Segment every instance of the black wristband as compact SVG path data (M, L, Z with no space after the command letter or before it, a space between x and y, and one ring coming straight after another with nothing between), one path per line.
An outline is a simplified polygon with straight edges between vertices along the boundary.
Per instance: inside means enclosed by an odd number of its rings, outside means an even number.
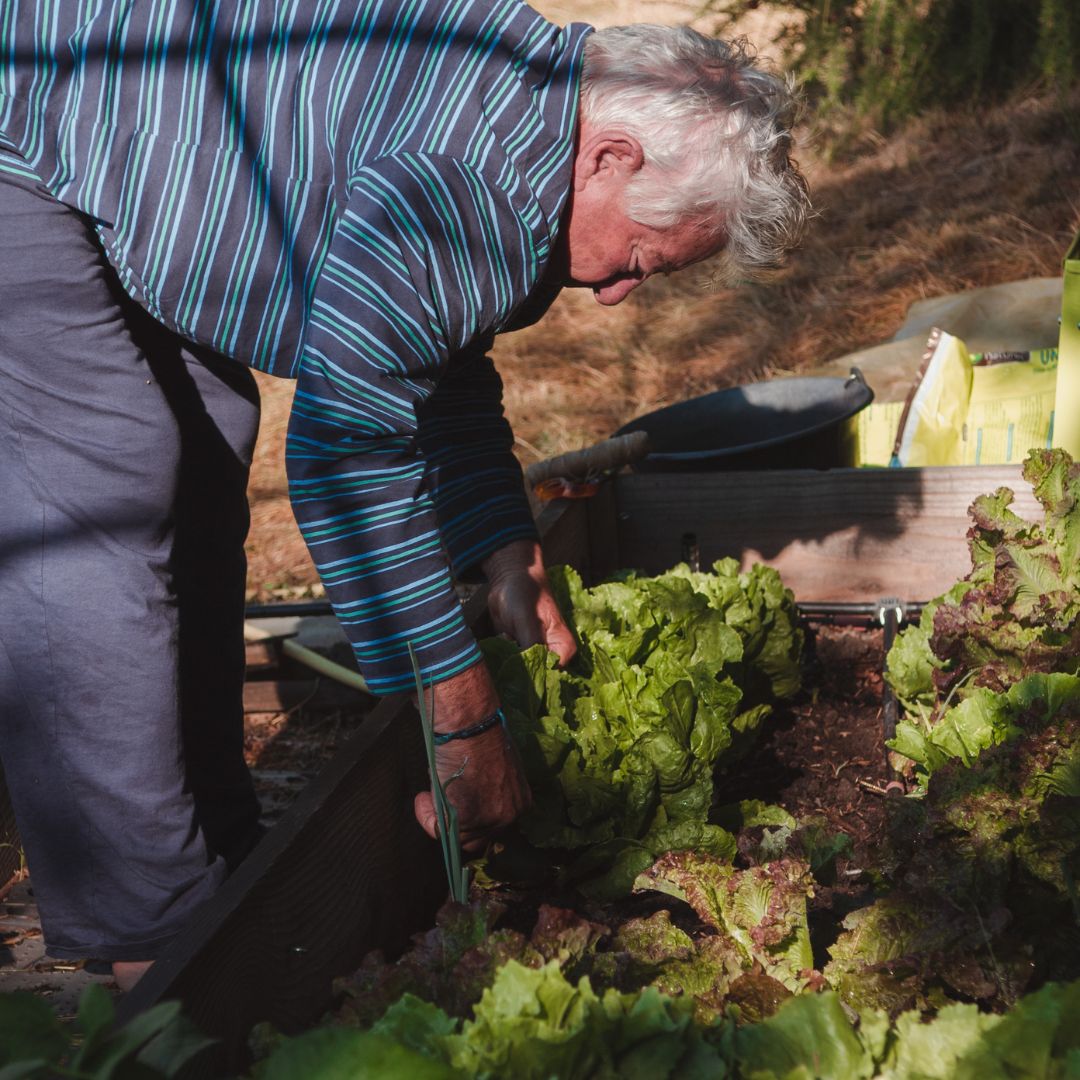
M500 723L505 729L506 723L506 718L500 706L493 715L478 723L464 729L443 733L434 733L433 740L435 745L440 746L453 740L466 739L482 734Z

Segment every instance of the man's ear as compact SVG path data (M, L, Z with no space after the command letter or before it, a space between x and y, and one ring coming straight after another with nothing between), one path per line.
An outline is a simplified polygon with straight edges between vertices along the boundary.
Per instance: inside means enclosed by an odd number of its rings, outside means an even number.
M634 136L615 128L607 128L600 130L583 129L574 166L574 188L579 191L592 181L619 177L625 182L644 165L644 153L641 144Z

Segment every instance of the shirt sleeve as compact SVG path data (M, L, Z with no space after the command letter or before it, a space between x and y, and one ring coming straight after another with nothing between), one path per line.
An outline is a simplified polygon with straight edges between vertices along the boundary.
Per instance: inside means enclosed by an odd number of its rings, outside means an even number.
M463 450L435 390L449 375L452 357L468 353L503 325L536 280L537 257L533 234L508 193L459 161L422 155L403 155L366 166L356 176L317 283L300 359L286 449L291 502L301 531L368 684L378 694L412 687L411 643L426 683L449 679L480 660L451 582L448 549L467 562L470 551L485 551L484 518L464 511L460 486L485 468L483 443L507 443L501 414L492 427L489 374L478 381L456 374L443 401L475 391L490 397L477 407L493 436ZM435 492L449 539L441 532Z
M521 467L513 453L514 437L502 407L502 382L487 352L489 341L452 358L446 374L420 411L419 442L427 464L430 491L435 505L440 531L456 577L465 581L476 577L478 565L490 554L515 540L539 538L525 491Z

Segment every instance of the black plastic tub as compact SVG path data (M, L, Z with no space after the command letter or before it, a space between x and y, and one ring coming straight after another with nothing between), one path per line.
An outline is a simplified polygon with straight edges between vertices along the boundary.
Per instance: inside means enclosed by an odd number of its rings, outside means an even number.
M649 455L632 466L637 471L701 471L772 468L827 468L845 464L851 419L873 400L873 393L857 369L848 377L797 377L772 380L711 393L652 412L627 423L616 434L621 435L640 430L648 432L651 448Z

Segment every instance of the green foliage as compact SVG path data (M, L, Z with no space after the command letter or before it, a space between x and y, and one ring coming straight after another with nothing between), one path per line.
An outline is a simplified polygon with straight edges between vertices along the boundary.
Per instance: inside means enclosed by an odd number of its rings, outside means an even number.
M703 923L715 929L738 958L737 968L760 970L792 992L807 986L814 968L807 921L807 899L813 896L812 880L806 864L784 859L742 871L688 851L665 855L637 881L636 890L658 890L688 903Z
M761 1023L735 1029L729 1032L727 1041L737 1076L751 1077L755 1080L861 1080L875 1075L874 1061L864 1039L848 1018L837 996L831 992L818 995L796 997L784 1004L775 1016Z
M888 656L889 678L907 712L889 746L913 763L917 787L904 805L895 805L882 868L891 889L869 906L848 915L824 974L852 1008L930 1009L958 996L1000 1008L1015 1002L1031 978L1045 978L1048 971L1074 971L1080 955L1076 921L1080 867L1080 651L1080 468L1062 451L1032 451L1023 471L1044 511L1042 522L1029 522L1012 511L1013 493L1006 488L976 499L971 508L971 573L925 609L919 625L903 632Z
M978 689L1003 690L1032 672L1077 672L1080 667L1080 469L1064 451L1033 450L1024 465L1024 475L1045 511L1042 523L1029 522L1012 512L1013 492L1005 488L976 499L969 511L974 522L968 534L973 568L966 578L925 608L919 624L902 632L888 655L888 678L905 708L927 729L943 707L957 698L979 696ZM980 695L987 708L990 699Z
M450 1062L467 1076L574 1080L670 1077L705 1078L720 1075L721 1065L718 1052L706 1043L687 1006L650 988L629 995L610 989L598 996L586 978L573 987L553 963L535 971L510 962L501 970L475 1010L475 1019L464 1024L459 1035L446 1037L444 1043Z
M827 123L852 112L885 130L933 105L980 104L1001 97L1012 90L1038 81L1064 92L1080 75L1080 14L1073 0L919 0L779 0L769 6L790 16L778 38L788 62L804 86L817 112ZM759 3L755 0L708 0L706 8L721 14L720 32Z
M396 1000L407 993L437 1005L453 1016L464 1016L481 995L499 964L512 957L529 963L543 962L539 949L532 948L520 932L494 929L503 907L482 896L466 905L450 901L439 910L434 928L415 936L412 948L393 965L385 962L380 952L369 954L355 974L338 981L337 989L346 996L339 1014L342 1022L366 1029Z
M420 718L436 816L438 836L451 899L462 904L468 899L469 883L469 868L463 864L457 810L447 797L446 790L456 777L451 777L445 784L441 781L436 764L434 721L434 695L432 695L432 711L428 709L419 663L411 641L408 650L416 687L418 712Z
M948 712L927 737L911 725L904 725L893 745L918 756L932 825L954 836L961 836L979 859L1007 868L1014 859L1025 873L1064 894L1071 893L1080 864L1080 676L1060 674L1029 676L1003 693L984 691Z
M794 695L800 683L799 656L802 640L791 595L774 571L760 566L742 575L733 560L723 560L711 574L693 573L685 565L657 578L631 577L586 590L573 570L553 570L553 582L579 639L579 653L570 671L559 671L555 656L538 645L522 653L504 639L482 643L513 737L520 748L535 802L521 820L521 832L531 845L542 850L591 896L605 898L628 894L635 878L665 851L692 849L731 859L735 843L727 831L708 822L715 768L734 762L747 748L776 696ZM505 860L488 864L491 875L506 874Z
M384 1080L452 1080L460 1075L447 1065L409 1048L404 1037L401 1042L383 1035L343 1028L319 1028L295 1038L282 1040L276 1049L255 1073L259 1080L299 1080L303 1078L322 1080L356 1080L361 1077L378 1077Z
M869 906L848 914L825 971L827 980L853 1008L880 1008L892 1014L905 1008L931 1009L958 997L999 1008L1013 1004L1032 979L1043 979L1051 972L1074 972L1080 960L1076 883L1080 870L1080 677L1062 673L1029 675L1002 693L982 688L948 710L928 733L920 723L903 722L891 746L915 760L920 784L908 799L891 805L893 822L883 845L883 873L891 888Z
M1003 1015L981 1014L974 1005L955 1004L944 1007L930 1024L923 1023L916 1013L907 1013L897 1021L892 1045L882 1075L893 1080L1031 1080L1080 1076L1080 982L1063 985L1050 984L1020 1001L1014 1009Z
M982 688L943 714L928 732L920 724L904 721L898 725L896 738L889 745L915 762L919 768L918 774L924 781L953 759L970 768L984 751L999 744L1024 739L1025 731L1042 730L1052 719L1064 720L1066 714L1075 714L1080 706L1080 677L1062 673L1030 675L1001 693Z
M987 1014L970 1004L945 1004L930 1020L917 1011L904 1011L892 1023L882 1011L846 1009L836 992L804 994L786 1000L769 1018L752 1023L739 1006L712 1022L695 1023L689 1004L650 988L625 994L611 988L598 994L587 977L571 983L553 962L534 970L511 961L500 968L469 1021L450 1017L437 1007L406 994L367 1032L328 1027L282 1041L255 1072L259 1080L377 1076L386 1080L494 1080L505 1077L534 1080L592 1080L729 1077L733 1080L1038 1080L1080 1076L1080 982L1047 985L1002 1015Z
M259 1070L260 1080L287 1080L300 1076L338 1077L368 1075L394 1080L424 1080L428 1077L517 1078L521 1080L604 1080L713 1077L724 1075L719 1053L705 1041L702 1030L693 1023L691 1008L650 988L626 995L611 988L598 995L586 977L573 984L566 979L556 960L533 969L511 960L500 967L474 1009L472 1018L463 1022L448 1017L440 1008L407 994L398 1000L367 1033L324 1029L282 1043ZM427 1072L417 1067L417 1055L426 1055L433 1068ZM400 1049L401 1059L391 1058L390 1046ZM377 1053L379 1068L374 1071L361 1071L372 1067Z
M214 1041L203 1036L182 1016L178 1002L165 1002L136 1017L123 1028L114 1028L115 1013L112 1001L104 989L94 983L85 989L80 998L74 1032L59 1022L46 1002L27 993L0 994L0 1079L5 1080L44 1080L59 1076L85 1080L151 1080L176 1076L184 1066Z

